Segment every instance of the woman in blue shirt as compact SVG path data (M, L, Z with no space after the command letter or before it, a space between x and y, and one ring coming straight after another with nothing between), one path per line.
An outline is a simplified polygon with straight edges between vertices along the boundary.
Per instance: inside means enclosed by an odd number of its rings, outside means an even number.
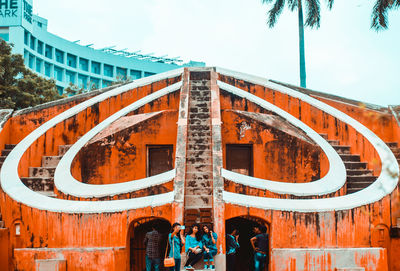
M204 262L205 266L204 269L215 269L214 261L214 257L217 253L217 244L216 246L217 240L217 234L210 229L207 225L203 225L203 233L202 240L204 251ZM208 264L209 261L209 266Z
M183 228L181 231L181 225L178 223L174 223L172 226L171 232L168 239L170 248L169 257L170 257L174 258L175 262L175 266L174 267L170 267L170 271L180 271L181 261L181 249L184 244L185 246L185 239L183 233Z
M195 264L201 259L203 255L202 250L203 245L201 241L201 235L199 230L200 228L198 224L194 224L190 229L189 233L186 237L186 242L185 249L188 256L188 260L186 262L185 267L188 269L194 270L192 266Z

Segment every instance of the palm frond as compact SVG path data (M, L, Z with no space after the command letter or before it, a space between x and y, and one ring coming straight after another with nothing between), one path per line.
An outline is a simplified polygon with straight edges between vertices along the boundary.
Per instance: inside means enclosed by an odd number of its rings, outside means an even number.
M334 0L325 0L327 1L327 5L329 9L332 9L334 2ZM399 1L400 1L400 0L397 0Z
M387 18L388 10L392 7L393 3L393 0L377 0L376 4L374 6L372 15L372 19L371 28L372 28L378 31L380 30L387 29L388 27L388 16ZM398 0L395 1L398 2Z
M284 8L285 4L285 0L276 0L275 4L274 5L268 13L269 17L268 20L268 24L270 28L274 27L274 26L276 23L277 19L281 13Z
M314 27L319 28L320 26L320 4L319 0L306 0L307 10L307 17L305 25L306 25L312 28Z
M288 0L288 5L290 10L293 11L298 8L298 0Z

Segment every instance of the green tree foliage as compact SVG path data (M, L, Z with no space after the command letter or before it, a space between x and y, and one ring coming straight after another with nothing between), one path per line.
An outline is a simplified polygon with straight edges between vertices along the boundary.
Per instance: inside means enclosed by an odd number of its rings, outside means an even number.
M62 98L58 93L54 80L47 80L37 75L25 67L22 55L12 54L12 47L0 38L0 108L16 109L20 109L33 106Z
M372 14L372 19L371 28L372 28L378 31L379 30L387 29L388 27L388 11L391 10L396 9L400 7L400 0L377 0L374 6Z

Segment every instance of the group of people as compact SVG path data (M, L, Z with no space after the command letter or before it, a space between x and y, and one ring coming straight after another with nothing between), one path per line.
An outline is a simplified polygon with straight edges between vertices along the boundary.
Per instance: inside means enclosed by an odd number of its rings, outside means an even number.
M207 225L194 224L190 228L187 235L184 234L185 227L178 223L174 223L168 236L168 244L165 253L165 257L173 258L175 262L174 266L170 267L170 271L180 271L181 263L181 252L184 245L187 258L184 266L186 270L194 270L193 266L203 258L204 264L204 269L215 269L215 265L214 258L217 253L217 241L218 237L211 227ZM249 240L254 250L254 271L262 271L267 263L268 257L268 236L266 226L257 226L253 229L255 236ZM161 263L160 247L162 240L162 236L157 230L156 224L152 226L152 231L146 234L144 241L146 248L146 271L152 271L152 267L156 271L160 270ZM237 230L234 229L226 235L226 255L227 271L234 271L237 254L239 247L239 235Z

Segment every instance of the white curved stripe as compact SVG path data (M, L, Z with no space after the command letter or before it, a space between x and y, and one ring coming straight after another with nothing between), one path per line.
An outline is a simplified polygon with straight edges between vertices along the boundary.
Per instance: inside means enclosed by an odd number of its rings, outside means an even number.
M375 182L366 188L358 192L339 197L320 199L309 199L301 200L266 198L243 195L227 192L223 192L223 197L226 202L243 206L249 206L266 209L306 212L341 210L351 209L378 201L392 192L397 186L399 179L399 166L394 155L385 143L370 130L359 122L339 110L305 94L271 82L262 78L229 71L224 69L217 68L217 72L229 76L233 76L251 83L261 85L299 99L335 117L351 126L366 138L375 148L382 162L382 168L381 173Z
M77 180L71 175L71 166L74 158L87 142L115 121L129 113L155 100L180 89L183 82L179 82L148 95L115 113L97 125L84 135L74 144L70 148L64 155L55 170L54 181L57 189L65 194L85 198L110 196L135 191L164 183L172 180L175 176L175 169L162 174L139 180L121 183L98 185L84 183Z
M299 196L322 195L332 193L340 189L346 183L346 170L343 162L339 155L329 143L316 132L304 123L290 114L276 106L252 94L231 85L218 81L217 80L218 87L235 95L246 99L254 103L267 110L274 112L285 119L289 122L303 131L315 142L320 146L328 158L330 167L328 173L322 178L313 182L301 183L292 183L280 182L268 180L264 180L232 172L225 169L221 169L221 175L225 178L237 183L258 188L265 189L278 194L289 194Z
M174 198L174 192L140 198L110 201L76 201L57 199L48 197L35 192L26 187L21 181L18 174L18 166L21 158L28 148L41 136L48 130L57 124L75 115L89 107L106 99L128 91L132 89L152 83L164 79L177 77L182 74L183 69L171 71L146 78L136 80L129 84L108 91L83 102L61 113L48 121L32 132L21 141L10 153L5 160L0 172L0 180L3 191L9 195L14 200L34 208L56 212L77 213L91 213L114 212L151 206L159 206L173 202Z

